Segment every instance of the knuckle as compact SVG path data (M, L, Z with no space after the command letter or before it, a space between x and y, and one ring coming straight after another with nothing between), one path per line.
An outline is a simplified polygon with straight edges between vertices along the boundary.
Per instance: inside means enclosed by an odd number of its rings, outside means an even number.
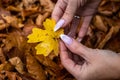
M65 11L63 18L64 19L67 21L68 21L68 23L72 20L73 16L72 18L71 12L67 10L68 11Z
M79 52L80 47L78 47L80 46L76 43L71 46L71 47L73 51L78 52Z

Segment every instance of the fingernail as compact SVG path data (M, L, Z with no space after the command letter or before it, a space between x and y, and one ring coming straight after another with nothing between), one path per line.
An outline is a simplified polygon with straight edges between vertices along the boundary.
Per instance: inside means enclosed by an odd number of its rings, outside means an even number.
M63 41L64 42L69 45L72 44L72 38L68 37L67 35L61 34L60 37Z
M66 21L62 19L60 20L59 20L55 26L54 31L56 31L61 27L62 27L65 22Z

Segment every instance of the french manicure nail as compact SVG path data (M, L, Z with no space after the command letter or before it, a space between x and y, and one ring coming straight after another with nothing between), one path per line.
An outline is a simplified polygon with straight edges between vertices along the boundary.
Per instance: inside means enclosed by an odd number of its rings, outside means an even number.
M62 19L60 20L59 20L55 26L54 31L56 31L61 27L62 27L65 22L66 21Z
M61 34L60 37L63 41L64 42L69 45L72 44L72 40L73 42L72 38L68 37L67 35Z

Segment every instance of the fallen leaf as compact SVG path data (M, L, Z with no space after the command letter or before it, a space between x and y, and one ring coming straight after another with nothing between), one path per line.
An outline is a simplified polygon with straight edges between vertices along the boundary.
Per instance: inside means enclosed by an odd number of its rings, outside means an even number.
M9 61L14 67L15 65L15 69L20 73L23 74L24 72L24 67L23 63L19 57L12 57L14 58L10 58Z
M27 52L26 59L26 66L29 73L33 75L31 76L37 80L46 80L46 76L43 68L42 69L42 65L38 63L38 62L35 58L35 57L28 53Z
M43 30L44 29L34 28L32 30L33 33L28 36L28 43L35 43L39 42L39 44L35 47L36 51L36 54L44 54L42 55L47 56L53 51L56 56L57 56L59 52L59 48L57 47L59 47L58 43L60 34L64 33L63 32L63 29L57 30L59 31L54 32L54 27L56 23L55 20L50 19L46 19L45 23L44 21L43 24L45 29Z

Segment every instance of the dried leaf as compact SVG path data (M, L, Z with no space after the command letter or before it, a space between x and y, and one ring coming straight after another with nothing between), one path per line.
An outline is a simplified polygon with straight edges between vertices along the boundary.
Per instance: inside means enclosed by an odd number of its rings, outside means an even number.
M100 43L97 48L101 48L100 49L104 47L104 46L107 42L107 41L111 39L111 37L117 33L118 33L120 28L117 26L113 27L111 27L110 31L108 33L105 37Z
M16 74L18 73L6 71L4 73L9 80L22 80L22 78L21 78ZM3 79L5 80L5 78Z
M50 25L46 27L43 27L43 23L46 19L47 18L51 18L51 14L53 10L54 6L54 4L52 1L56 2L58 0L0 0L0 49L2 49L2 51L0 51L1 55L0 60L1 61L0 68L0 80L6 80L7 77L10 80L36 80L41 80L41 78L47 80L75 80L64 68L61 63L58 55L59 47L55 47L60 45L58 45L59 39L58 41L59 36L58 36L61 32L56 33L56 36L52 34L54 33L52 28L49 29ZM87 34L82 41L83 44L86 45L91 48L99 48L112 50L116 52L120 53L120 29L119 31L120 25L120 0L102 0L102 2L99 7L97 12L92 21L87 32ZM84 19L84 17L79 18L81 19L73 19L72 24L72 25L69 24L65 32L66 35L68 32L72 32L68 34L75 38L78 37L78 33ZM26 73L22 74L16 69L15 71L15 66L11 65L11 64L8 59L13 59L16 57L20 58L17 60L20 62L22 61L25 67L24 68L25 72ZM32 28L34 32L38 30L33 29L36 27L38 29L37 27L41 28L41 31L40 28L36 34L38 34L38 38L37 35L33 35L33 43L35 44L27 44L27 36L32 33ZM41 48L43 51L44 49L43 54L46 50L47 51L51 53L47 55L49 56L40 55L36 55L36 52L35 47L37 45L38 45L37 49L42 46L45 47L51 47L47 49ZM85 10L83 6L81 13L85 15L82 10ZM79 29L77 26L79 23ZM45 34L41 34L44 32L45 30ZM30 56L27 56L29 52ZM76 13L79 13L79 9L78 12ZM38 33L40 31L41 33ZM39 39L40 36L40 41ZM20 59L21 61L18 60Z
M33 75L31 76L37 80L46 80L46 77L44 71L42 67L32 55L28 53L26 56L26 64L27 62L26 66L29 73Z
M0 62L3 63L6 61L6 58L4 54L3 55L3 51L1 47L0 50Z
M58 65L50 59L47 57L42 56L44 55L36 55L36 57L35 55L36 59L46 67L50 69L55 73L58 73L61 69L59 65Z
M15 68L19 73L24 74L25 72L24 71L24 67L22 62L20 58L18 57L14 57L10 59L9 58L9 62L14 66L15 66Z
M0 64L0 71L5 71L3 70L10 71L14 70L14 66L12 66L9 62L5 62L2 64Z
M105 25L103 20L101 16L96 15L94 19L94 22L93 23L95 27L101 31L107 32L108 29L106 25Z
M43 8L43 12L52 12L54 8L54 3L51 2L51 0L39 0L41 5L41 6L45 7Z
M24 50L25 52L24 48L25 50L25 46L27 43L21 32L22 31L20 31L16 29L12 29L14 30L10 32L7 36L3 42L4 46L3 45L3 50L5 54L8 58L16 57L17 55L23 62L25 57L24 54L25 56Z
M17 28L21 28L25 25L22 24L20 19L15 17L16 16L9 16L1 15L4 20L13 27Z
M113 0L115 1L103 0L99 8L98 9L99 13L103 14L104 15L109 16L113 15L113 13L117 12L119 9L120 1L119 0L117 1Z

